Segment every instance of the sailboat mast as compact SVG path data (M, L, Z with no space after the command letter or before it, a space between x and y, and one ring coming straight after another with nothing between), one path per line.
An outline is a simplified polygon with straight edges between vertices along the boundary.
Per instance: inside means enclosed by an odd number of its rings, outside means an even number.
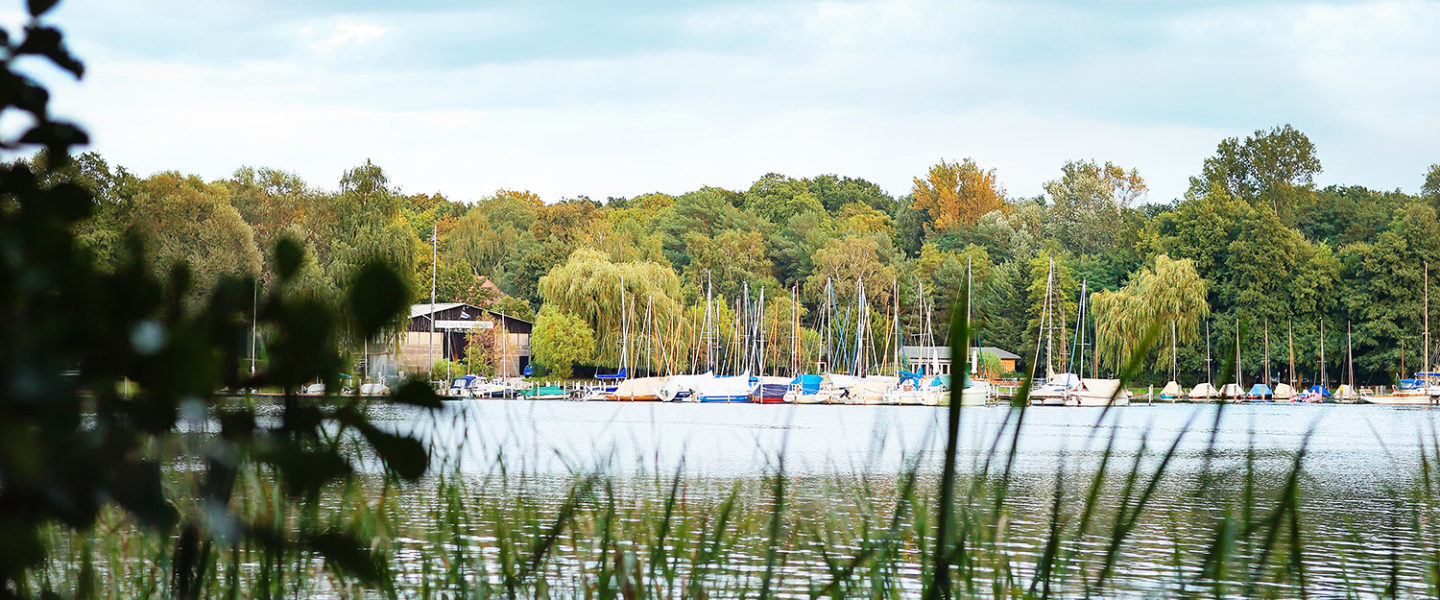
M1178 351L1177 326L1176 322L1172 318L1172 372L1171 381L1178 381Z
M713 281L707 269L706 302L704 332L702 336L705 346L706 364L707 372L714 372L715 368L714 347L714 324Z
M1210 324L1207 320L1206 327L1206 354L1207 376L1207 381L1213 388L1211 348L1211 339Z
M856 343L856 351L854 361L854 370L856 375L864 376L867 370L865 362L867 357L865 350L865 334L868 329L869 313L865 295L863 279L857 276L857 294Z
M1269 354L1270 349L1268 335L1268 320L1266 319L1264 327L1265 356L1264 357L1264 382L1267 387L1270 387Z
M1319 347L1320 353L1320 382L1322 389L1328 389L1328 385L1325 367L1325 361L1324 340L1325 342L1323 315L1320 321L1320 343Z
M966 288L967 292L966 315L967 331L971 338L978 340L978 336L975 335L976 328L972 317L973 311L973 275L972 258L967 255L967 281ZM974 378L979 372L979 349L967 339L966 347L971 354L970 359L970 369L969 374Z
M1355 391L1354 383L1353 360L1353 348L1351 323L1347 320L1347 372L1348 384L1353 394Z
M758 367L757 371L759 376L764 376L765 362L765 352L766 333L764 325L764 299L765 289L762 285L759 296L757 326L759 336L757 362Z
M1049 269L1047 273L1046 298L1045 301L1045 316L1050 325L1046 331L1047 379L1054 377L1053 344L1053 315L1051 314L1053 307L1053 293L1052 289L1054 269L1054 261L1052 257L1049 262Z
M792 377L798 377L800 369L799 325L798 310L798 283L795 283L792 293L792 320L791 367Z
M1287 321L1290 371L1289 383L1297 389L1299 388L1299 383L1296 379L1295 372L1294 351L1293 344L1293 320Z
M1424 262L1424 309L1423 320L1424 324L1423 353L1423 361L1421 371L1421 376L1425 383L1426 397L1430 397L1430 378L1429 373L1431 369L1429 354L1430 350L1430 331L1428 323L1429 310L1428 305L1428 261Z
M903 354L903 335L900 329L899 308L898 279L895 279L892 285L892 301L894 312L893 322L895 343L894 362L895 375L898 377L901 366L901 361Z
M623 273L620 277L621 321L621 351L619 363L619 372L625 372L625 368L628 360L628 331L629 325L628 318L628 306L626 302L625 285Z
M435 314L436 296L437 266L438 251L436 243L436 238L438 231L438 224L432 224L432 284L429 320L430 331L428 339L427 370L432 369L434 362L433 358L435 326ZM367 372L368 370L368 353L366 358Z
M1235 326L1236 337L1235 338L1235 383L1243 394L1243 374L1240 343L1240 320L1237 315Z
M1076 377L1083 377L1083 367L1085 360L1085 349L1086 313L1087 309L1086 302L1086 294L1088 283L1088 278L1082 281L1082 289L1080 295L1077 318L1077 325L1076 338L1079 349L1079 353ZM1098 376L1093 371L1091 376Z

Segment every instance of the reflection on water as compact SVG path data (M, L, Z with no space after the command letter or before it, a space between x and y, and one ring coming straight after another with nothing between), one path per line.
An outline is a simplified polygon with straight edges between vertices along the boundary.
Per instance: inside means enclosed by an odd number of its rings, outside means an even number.
M1138 595L1162 590L1214 595L1295 595L1300 580L1312 595L1384 596L1389 588L1422 596L1434 590L1430 576L1437 539L1429 524L1431 502L1417 498L1423 452L1433 449L1437 411L1375 406L1254 405L1166 405L1110 410L1061 407L1027 409L1019 438L1012 436L1019 413L1003 407L963 409L962 420L961 490L975 514L1006 515L981 527L999 541L999 555L970 566L976 579L1027 588L1055 524L1074 528L1085 514L1087 487L1109 446L1108 482L1098 499L1090 535L1070 534L1058 550L1076 556L1062 584L1074 596L1101 571L1113 527L1125 521L1172 443L1175 453L1118 551L1113 584ZM763 568L772 480L782 456L788 480L782 591L805 596L888 525L907 466L918 460L918 503L934 497L943 447L943 408L874 406L791 406L474 401L449 404L443 414L418 418L402 408L376 416L395 428L416 431L434 442L443 464L462 473L475 504L498 507L486 518L544 523L558 515L577 474L602 472L619 509L612 535L641 552L665 506L672 475L683 465L682 505L677 508L672 566L687 580L686 566L716 530L716 514L732 496L741 507L720 560L700 578L722 587L754 580ZM1256 526L1249 539L1263 539L1268 526L1281 540L1263 568L1253 555L1218 573L1223 589L1203 576L1222 516ZM562 540L549 568L559 581L593 575L601 566L594 547L600 533L582 528ZM923 539L932 527L920 520L901 535L889 579L903 590L918 590ZM1276 508L1296 454L1305 445L1299 509L1293 517ZM441 501L422 492L405 519L416 529L434 528ZM996 485L1014 443L1013 478L995 513ZM502 541L477 533L474 552L495 562ZM1140 476L1127 492L1125 477L1134 467ZM1055 499L1057 474L1064 473L1059 502ZM477 532L497 523L477 523Z

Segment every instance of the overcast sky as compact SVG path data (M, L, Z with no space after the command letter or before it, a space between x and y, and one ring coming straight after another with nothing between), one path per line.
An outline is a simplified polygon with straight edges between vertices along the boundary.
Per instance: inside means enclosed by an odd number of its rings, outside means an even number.
M1036 195L1067 159L1095 159L1138 168L1151 187L1150 202L1177 197L1220 139L1289 122L1310 136L1326 168L1319 181L1416 191L1428 164L1440 162L1440 2L1014 2L712 2L667 0L612 3L316 2L140 1L66 0L53 16L89 69L81 84L52 84L57 112L86 124L100 153L140 174L173 169L219 179L243 164L297 172L313 185L333 189L342 171L371 157L407 192L441 192L453 199L472 201L501 188L530 189L551 201L584 194L597 199L656 191L680 193L708 184L742 190L767 171L799 176L834 173L871 179L898 196L936 160L969 157L997 172L1011 196ZM10 0L4 22L16 23L19 0Z

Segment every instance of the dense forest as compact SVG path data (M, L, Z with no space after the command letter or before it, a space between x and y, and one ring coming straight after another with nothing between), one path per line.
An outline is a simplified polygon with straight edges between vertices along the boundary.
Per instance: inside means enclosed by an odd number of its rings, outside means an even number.
M828 174L805 178L766 173L744 191L707 187L679 194L653 193L627 198L544 199L530 192L505 190L471 203L406 192L370 161L345 172L331 191L279 169L243 167L222 181L167 171L142 178L92 152L46 175L87 185L101 204L76 233L100 265L112 268L131 257L136 232L148 240L142 259L160 273L188 262L196 300L227 273L259 274L265 284L273 280L275 243L284 236L301 241L309 254L294 293L334 298L365 259L383 257L404 270L413 300L427 302L433 273L439 300L488 304L537 322L537 338L595 340L573 358L584 364L614 365L623 312L636 329L646 325L682 357L693 347L709 286L725 324L739 297L764 290L777 362L813 360L829 285L839 309L855 306L857 282L863 282L876 344L895 339L890 326L897 303L904 342L913 344L927 332L942 341L949 312L972 272L980 343L1034 357L1047 279L1054 279L1057 334L1072 337L1082 282L1091 308L1090 333L1102 372L1115 372L1151 329L1162 331L1147 363L1153 378L1168 379L1174 335L1182 382L1206 378L1206 339L1214 356L1233 356L1237 328L1247 371L1255 371L1268 349L1276 378L1288 377L1289 341L1305 381L1316 379L1322 326L1331 381L1342 370L1350 326L1357 379L1378 385L1420 365L1424 342L1423 296L1426 261L1440 267L1440 164L1417 176L1419 195L1339 185L1317 188L1312 177L1323 170L1316 147L1289 124L1221 141L1191 179L1185 197L1165 202L1149 197L1142 173L1106 161L1067 162L1037 197L1009 196L995 172L969 159L931 165L901 197L863 179ZM629 300L622 312L619 293L622 277ZM537 342L537 359L557 351ZM542 329L587 329L580 336ZM800 314L801 331L790 327L792 314ZM798 357L787 340L802 338ZM496 298L486 279L505 293Z

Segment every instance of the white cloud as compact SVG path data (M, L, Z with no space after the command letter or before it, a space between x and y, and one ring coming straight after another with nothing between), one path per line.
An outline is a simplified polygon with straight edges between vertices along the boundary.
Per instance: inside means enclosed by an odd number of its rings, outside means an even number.
M318 38L313 37L321 27L308 26L301 32L311 38L310 47L315 50L323 52L332 51L343 46L352 45L361 45L379 38L389 31L387 27L371 23L342 21L328 27L328 34Z

